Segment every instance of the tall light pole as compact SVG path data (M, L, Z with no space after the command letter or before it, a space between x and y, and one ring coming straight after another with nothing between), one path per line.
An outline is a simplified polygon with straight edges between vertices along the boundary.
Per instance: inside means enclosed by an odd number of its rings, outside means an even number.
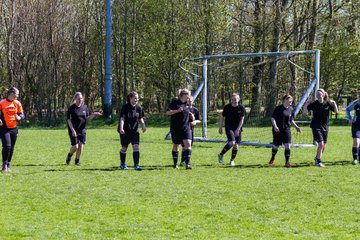
M106 0L106 34L105 55L105 70L104 103L104 117L107 118L111 118L112 114L112 0Z

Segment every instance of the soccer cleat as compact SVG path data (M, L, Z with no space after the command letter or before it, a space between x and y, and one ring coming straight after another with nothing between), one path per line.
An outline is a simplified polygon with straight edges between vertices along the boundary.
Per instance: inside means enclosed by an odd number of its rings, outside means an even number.
M326 167L325 166L322 162L318 162L316 166L324 168L322 167Z
M218 161L221 165L223 162L223 156L220 152L220 154L218 154Z
M139 171L143 170L142 169L139 165L136 165L134 168L134 170Z
M67 156L66 159L66 165L69 165L71 160L71 157Z
M75 166L80 166L81 165L79 161L77 161L76 163L75 161Z
M185 169L187 170L191 170L192 168L190 164L187 164Z
M357 160L353 160L352 164L354 165L358 165L359 163L359 161Z
M127 168L126 164L121 164L120 167L120 169L124 170L128 170L128 166Z
M174 165L173 166L174 169L179 169L178 165L176 164Z
M230 162L230 166L235 166L235 164L234 160L231 160Z
M6 167L7 167L7 172L11 172L12 171L9 163L8 163Z
M288 162L286 162L284 166L284 167L289 168L291 167L290 163Z
M186 165L185 161L181 161L180 164L181 166L185 166Z
M273 166L275 162L275 160L273 159L271 159L268 164L271 166Z
M317 167L325 167L325 165L320 161L316 161L315 164Z
M325 165L321 162L322 161L317 159L317 158L313 159L315 160L315 166L321 167L325 167Z
M2 172L8 172L8 168L6 164L3 164L2 167Z

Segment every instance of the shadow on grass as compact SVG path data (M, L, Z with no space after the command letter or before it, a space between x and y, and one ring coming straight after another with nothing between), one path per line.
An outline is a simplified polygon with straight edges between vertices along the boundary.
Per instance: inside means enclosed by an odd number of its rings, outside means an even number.
M284 165L281 165L279 162L279 164L272 166L267 165L269 164L261 164L245 165L241 165L241 164L234 166L226 165L222 167L225 168L276 168L284 168ZM325 166L325 167L330 166L343 166L352 165L352 162L348 160L343 160L339 161L325 161L323 162ZM291 164L291 168L313 167L315 167L314 162L300 162L302 163L297 163Z
M29 164L27 165L20 165L23 166L63 166L66 168L56 169L45 169L44 172L54 172L77 171L102 171L106 172L119 171L123 171L118 166L114 166L105 168L97 168L75 167L67 167L63 164L51 165L41 164L35 165L37 164ZM193 169L200 168L225 168L223 169L229 168L238 169L245 168L243 169L250 168L271 168L275 169L280 168L284 168L284 165L279 164L274 166L270 166L267 164L261 164L241 165L241 164L234 166L227 165L203 164L199 164L197 165L193 165ZM143 166L141 171L156 171L169 169L173 169L173 165L150 165L148 166ZM352 162L348 160L342 160L340 161L331 161L333 162L328 161L324 162L326 167L335 166L345 166L352 165ZM291 168L315 167L313 162L303 162L299 163L291 164ZM129 171L133 170L133 166L129 166ZM182 166L179 166L180 169L186 169Z
M58 166L65 166L65 164L60 164L61 163L57 164L19 164L16 166L27 167L39 167L44 166L42 167L51 166L55 166L53 167Z

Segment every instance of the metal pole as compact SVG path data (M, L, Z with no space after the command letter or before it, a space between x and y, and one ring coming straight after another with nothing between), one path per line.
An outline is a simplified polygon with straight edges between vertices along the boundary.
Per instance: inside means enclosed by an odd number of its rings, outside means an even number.
M314 97L316 100L316 93L317 91L320 87L320 50L316 50L315 53L315 70L314 68L315 73L315 77L317 81L316 84L314 94L315 96Z
M202 136L203 138L207 138L207 59L203 59L203 97L202 116L203 114L202 121L202 126L203 124L202 132Z
M104 103L104 117L107 118L111 118L112 112L112 0L106 0L106 35L105 56L105 70Z

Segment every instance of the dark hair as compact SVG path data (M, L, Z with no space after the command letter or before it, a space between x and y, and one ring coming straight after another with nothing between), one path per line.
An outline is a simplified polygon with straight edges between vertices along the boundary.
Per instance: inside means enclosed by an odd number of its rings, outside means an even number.
M282 100L284 101L290 99L290 98L293 99L293 97L289 94L287 94L283 96Z
M11 88L7 90L7 95L19 93L19 90L17 88L13 87L11 87Z
M138 95L138 93L134 91L130 92L127 96L127 103L131 104L130 103L130 99L134 97L136 95Z

